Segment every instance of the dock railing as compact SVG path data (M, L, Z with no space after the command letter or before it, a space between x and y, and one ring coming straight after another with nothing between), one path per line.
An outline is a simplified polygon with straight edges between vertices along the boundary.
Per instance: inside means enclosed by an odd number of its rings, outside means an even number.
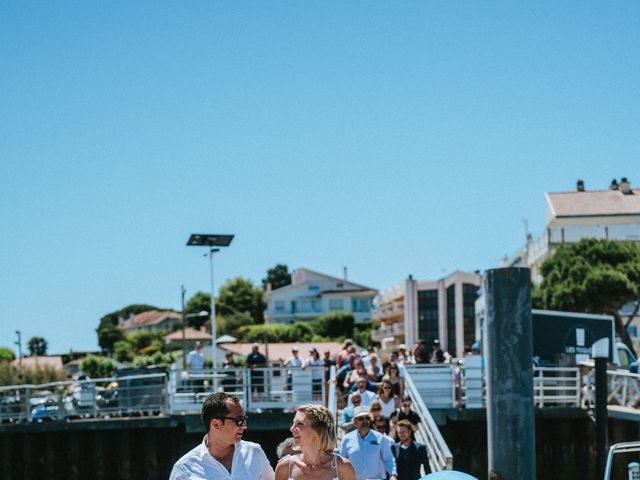
M412 400L412 407L420 417L422 421L417 424L418 429L416 433L417 440L422 443L427 447L431 471L435 472L443 470L451 470L453 467L453 456L436 424L413 381L410 374L405 377L405 392L408 393Z

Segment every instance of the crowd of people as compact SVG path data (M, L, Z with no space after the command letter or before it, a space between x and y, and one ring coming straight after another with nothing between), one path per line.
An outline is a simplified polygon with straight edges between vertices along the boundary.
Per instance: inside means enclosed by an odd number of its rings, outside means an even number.
M336 420L325 406L318 404L300 405L293 413L291 436L279 445L277 451L279 462L273 471L261 446L241 439L247 425L247 417L237 397L221 392L211 394L203 404L202 419L206 433L201 444L186 454L174 465L170 480L212 478L228 479L253 478L263 480L295 480L305 478L321 480L356 480L367 479L390 480L418 480L423 469L426 474L430 472L427 448L416 442L414 434L420 423L420 416L413 410L410 396L405 393L404 380L406 373L405 365L411 363L446 363L451 357L442 349L438 340L433 340L431 350L424 341L418 342L410 352L403 344L392 352L387 361L382 362L372 347L360 354L351 340L346 340L341 351L333 359L328 351L322 358L316 348L310 348L308 357L302 359L298 348L293 346L291 356L283 363L286 368L325 367L313 380L320 390L322 381L328 381L328 369L334 365L338 368L335 378L341 414ZM259 388L261 371L255 367L266 365L266 359L256 343L245 361L252 369L252 386ZM337 443L335 421L341 429L342 440ZM226 361L232 366L232 357Z

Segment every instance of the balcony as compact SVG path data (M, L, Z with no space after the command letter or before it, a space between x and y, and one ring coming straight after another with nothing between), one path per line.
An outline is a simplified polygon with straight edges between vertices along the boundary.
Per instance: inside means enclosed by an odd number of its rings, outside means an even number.
M380 342L387 337L404 337L404 322L399 322L388 325L382 325L379 329L372 331L371 337L373 341Z
M372 320L382 320L394 318L401 316L404 312L404 301L395 301L383 305L377 308L372 310Z

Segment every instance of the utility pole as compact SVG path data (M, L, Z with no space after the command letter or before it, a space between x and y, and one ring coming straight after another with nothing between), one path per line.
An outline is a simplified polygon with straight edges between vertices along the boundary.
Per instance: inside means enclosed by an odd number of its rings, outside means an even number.
M17 336L18 340L14 343L18 346L18 352L19 364L21 367L22 360L22 356L21 337L21 331L17 330L15 332Z

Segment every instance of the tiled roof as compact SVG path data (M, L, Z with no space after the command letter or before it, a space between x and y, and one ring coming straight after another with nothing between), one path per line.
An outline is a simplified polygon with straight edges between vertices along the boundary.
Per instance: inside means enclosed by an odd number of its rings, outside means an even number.
M560 217L585 216L640 215L640 192L632 194L624 194L617 190L593 190L595 191L552 192L546 194L553 217Z
M47 366L52 367L56 369L63 369L63 365L62 356L57 355L55 356L31 356L23 357L21 361L22 367L34 367L38 366L41 367ZM20 360L16 359L11 363L16 366L20 364Z
M205 340L209 341L212 339L212 335L204 331L198 330L188 326L185 330L185 340ZM182 340L182 329L179 329L162 337L165 342L169 342L173 341Z
M323 359L323 353L327 351L331 352L332 357L338 354L342 351L342 344L335 342L317 342L313 343L268 343L268 355L270 361L285 360L292 355L291 349L294 345L299 347L299 354L300 358L306 358L310 355L308 350L312 347L315 347ZM253 343L226 343L224 344L218 344L219 348L232 352L237 355L246 357L251 352ZM264 343L259 343L259 350L262 354L266 354Z
M128 319L123 322L121 326L124 329L155 325L168 318L174 319L180 321L182 320L181 314L173 311L167 311L149 310L136 315L130 320Z

